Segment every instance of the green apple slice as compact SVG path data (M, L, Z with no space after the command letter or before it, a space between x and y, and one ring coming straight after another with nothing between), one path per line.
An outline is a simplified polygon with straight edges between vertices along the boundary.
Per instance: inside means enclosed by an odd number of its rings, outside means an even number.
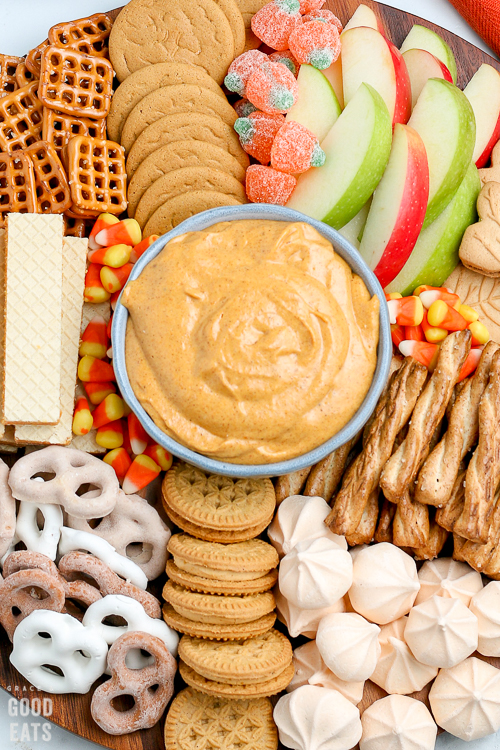
M424 228L433 222L446 207L460 186L472 158L475 142L475 120L472 108L464 93L447 80L434 78L427 81L418 99L408 124L420 135L424 143L428 157L430 181L428 206L424 223Z
M369 84L362 84L320 145L326 153L326 163L321 167L309 170L300 176L287 206L339 229L349 222L361 209L372 194L380 180L387 164L391 148L392 136L392 124L387 108L380 94Z
M454 55L450 47L437 33L426 27L417 24L412 27L399 50L403 53L410 49L422 49L428 51L444 63L450 72L454 84L457 80L457 69Z
M322 72L310 65L302 64L300 68L297 80L298 86L298 96L296 104L287 112L286 120L296 121L313 132L321 143L341 113L341 108L331 84Z
M353 245L358 250L360 244L367 219L372 199L371 197L357 214L344 226L338 232Z
M344 31L357 27L369 27L377 30L381 33L385 35L385 30L380 20L376 15L373 10L364 4L360 4L344 28Z
M412 294L414 289L422 284L440 287L457 265L459 260L458 252L463 235L467 227L477 221L476 203L481 187L477 168L471 163L463 181L451 202L435 221L422 231L408 260L398 275L386 288L386 292L399 292L405 295Z

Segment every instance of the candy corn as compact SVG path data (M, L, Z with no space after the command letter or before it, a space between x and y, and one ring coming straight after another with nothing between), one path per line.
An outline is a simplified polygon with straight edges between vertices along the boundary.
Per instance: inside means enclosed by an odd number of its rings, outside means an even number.
M83 382L95 382L114 381L115 377L112 365L89 355L85 355L81 359L78 365L78 377Z
M129 259L131 263L135 263L141 256L153 243L157 238L158 240L159 235L152 235L146 238L145 238L137 245L133 248Z
M127 418L128 431L131 447L134 454L143 454L148 444L148 436L142 425L136 415L131 411Z
M121 292L121 290L118 290L118 291L112 294L110 298L110 303L112 311L114 311Z
M444 302L451 307L457 310L460 305L460 299L458 295L450 292L445 289L438 289L434 290L425 290L420 293L419 297L425 308L430 309L433 303L439 300Z
M104 289L100 276L102 266L91 263L88 268L85 278L85 282L84 297L85 301L93 303L101 303L110 299L110 293Z
M98 445L110 450L121 447L123 443L123 428L121 420L115 420L117 421L110 422L98 428L95 439Z
M468 323L471 323L477 321L479 317L479 315L476 310L469 306L462 303L458 308L458 312L462 315Z
M132 460L123 446L114 449L110 451L104 456L103 461L113 467L119 481L121 482L125 476L132 462Z
M119 292L124 286L128 278L133 267L133 263L127 263L119 268L110 268L106 266L102 266L100 273L100 279L105 290L110 293Z
M118 244L113 246L100 248L89 252L88 257L90 262L115 268L119 268L128 262L132 251L132 247L124 244Z
M415 326L421 324L423 317L424 310L420 297L410 296L408 297L388 300L387 304L389 309L390 320L391 324L396 324L406 326Z
M468 355L461 369L457 382L458 383L460 382L476 370L478 364L482 353L482 348L476 348L470 350Z
M385 297L387 301L397 299L401 299L403 295L398 292L387 293L386 291L385 296Z
M439 345L426 342L414 341L403 341L399 346L399 350L403 356L410 356L412 357L425 366L432 372L436 366L439 350Z
M164 448L158 444L154 443L156 444L149 445L144 452L144 455L148 456L154 460L161 468L163 471L167 471L172 467L173 458L171 454Z
M432 303L428 309L427 319L430 326L446 329L448 331L459 331L467 328L467 321L454 308L449 306L445 301L438 299Z
M112 323L113 315L111 315L109 320L107 324L106 332L108 337L108 340L111 340Z
M421 326L424 333L425 339L430 343L441 343L447 336L449 332L445 329L431 326L428 321L427 312L424 312L424 315Z
M425 339L424 332L421 324L417 326L404 326L404 339L409 340L424 341Z
M93 227L89 238L88 245L90 250L94 250L101 246L96 240L96 236L103 230L115 224L119 223L119 219L115 216L111 214L107 213L101 213L98 217Z
M88 324L81 337L81 341L79 349L80 356L89 355L98 359L102 359L105 357L109 341L106 328L106 322L102 316L95 316Z
M126 421L122 421L123 427L123 446L129 455L133 454L132 446L131 446L129 434L128 429L128 425Z
M102 228L96 235L95 240L97 244L104 247L108 247L122 243L133 247L139 244L142 239L142 232L140 226L136 220L129 218L114 224Z
M108 395L116 392L116 386L111 382L85 382L84 387L88 398L93 405L99 405Z
M93 413L94 427L98 428L106 424L119 420L124 416L125 406L125 402L121 397L114 393L107 396L96 408Z
M401 342L405 340L405 327L395 324L391 324L391 336L393 344L398 347Z
M93 425L93 417L86 398L84 397L79 397L76 402L72 426L72 430L75 435L86 435L91 429Z
M133 494L138 492L146 486L159 475L161 468L151 457L142 454L135 457L127 472L122 484L122 489L125 494Z
M415 296L419 296L422 292L427 291L441 291L443 290L452 293L452 289L445 287L438 287L427 285L420 285L414 290L413 295Z
M474 321L467 326L471 332L472 336L471 346L474 347L486 344L489 341L490 337L488 330L485 325L478 321Z

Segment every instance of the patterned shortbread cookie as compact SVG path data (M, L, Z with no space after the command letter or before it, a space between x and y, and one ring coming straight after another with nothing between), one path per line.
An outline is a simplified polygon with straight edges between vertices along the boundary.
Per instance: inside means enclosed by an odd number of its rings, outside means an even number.
M254 579L242 581L232 580L227 580L221 581L194 575L183 570L177 566L173 560L168 560L166 567L167 577L176 583L191 590L202 593L229 595L238 595L245 596L264 592L272 589L276 582L278 577L278 570L275 568L266 575Z
M242 685L230 685L206 679L188 666L181 660L179 664L179 673L185 682L192 687L207 694L219 697L231 697L239 699L248 698L260 698L274 695L282 691L289 685L293 678L294 674L294 668L292 663L278 676L269 680L259 683L255 683Z
M230 596L205 594L191 591L171 581L167 581L164 586L162 594L164 599L181 615L196 622L218 625L228 625L246 623L256 620L274 611L275 606L274 595L269 591L251 596Z
M188 521L176 513L168 504L164 495L162 495L162 504L165 511L172 522L186 533L192 536L205 541L227 544L240 542L255 538L264 531L271 522L273 517L272 512L270 516L257 526L252 526L240 531L219 531L196 525Z
M266 632L272 628L276 619L275 611L270 613L250 622L237 624L212 624L196 622L176 612L170 604L164 604L162 610L163 618L170 627L179 632L194 637L222 641L250 638Z
M171 537L167 546L168 550L172 555L177 566L191 574L218 580L229 580L242 581L254 579L266 574L278 564L278 554L273 546L260 539L253 539L243 542L229 545L207 542L194 538L187 534L176 534Z

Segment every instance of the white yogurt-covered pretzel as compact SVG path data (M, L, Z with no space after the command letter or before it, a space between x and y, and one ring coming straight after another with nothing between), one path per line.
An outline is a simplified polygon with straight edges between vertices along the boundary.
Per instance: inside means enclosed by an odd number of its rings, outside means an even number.
M0 459L0 558L4 556L10 547L15 534L16 522L16 504L8 483L9 468L5 462Z
M8 481L14 497L19 500L43 504L57 504L63 506L66 512L76 517L85 518L93 518L105 516L113 510L118 496L119 484L115 473L112 467L88 453L61 446L50 446L24 456L16 462L10 472ZM76 492L87 485L100 491L89 497L83 497ZM47 479L42 482L36 481L40 474L54 474L53 479Z
M142 589L146 589L148 580L142 569L131 560L119 554L111 544L94 534L76 530L63 526L61 530L61 536L59 546L59 555L62 556L71 551L82 551L89 552L104 562L111 570Z
M12 652L9 659L17 670L38 689L54 694L77 693L83 694L88 692L92 684L104 673L108 650L107 643L95 629L91 630L84 627L77 619L66 614L44 610L34 611L18 625L14 634ZM43 665L54 665L62 671L62 676Z
M63 522L63 514L60 506L51 504L41 504L30 502L21 502L17 517L16 528L16 534L19 540L23 542L28 550L40 553L55 561ZM42 515L44 520L43 528L39 529L38 518L39 511Z
M145 499L137 495L127 495L120 490L117 502L113 511L101 520L99 524L94 528L84 519L74 517L68 514L67 525L72 528L94 534L108 541L116 550L120 554L129 558L141 568L149 580L153 580L163 573L165 569L167 554L167 544L171 534L170 530L163 521L155 508L150 505Z

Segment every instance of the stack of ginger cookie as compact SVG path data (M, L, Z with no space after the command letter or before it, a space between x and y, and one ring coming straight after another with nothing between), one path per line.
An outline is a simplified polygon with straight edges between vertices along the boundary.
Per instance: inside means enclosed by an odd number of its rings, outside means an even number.
M277 579L278 556L273 546L256 537L266 528L272 517L276 503L273 485L269 479L234 479L206 473L185 464L178 464L166 474L162 488L163 507L173 522L183 530L169 539L168 550L172 557L167 562L168 580L163 589L163 616L168 625L183 634L179 647L181 676L189 686L209 696L238 700L264 698L284 690L293 677L292 648L288 638L273 628L275 620L275 601L271 590Z
M246 49L255 48L259 43L250 30L251 16L265 4L265 0L131 0L120 13L113 27L109 42L110 57L120 84L114 94L107 123L109 137L120 143L125 148L128 183L128 215L138 221L145 236L161 235L196 213L215 207L246 203L244 180L249 161L233 128L237 115L220 86L231 62Z

